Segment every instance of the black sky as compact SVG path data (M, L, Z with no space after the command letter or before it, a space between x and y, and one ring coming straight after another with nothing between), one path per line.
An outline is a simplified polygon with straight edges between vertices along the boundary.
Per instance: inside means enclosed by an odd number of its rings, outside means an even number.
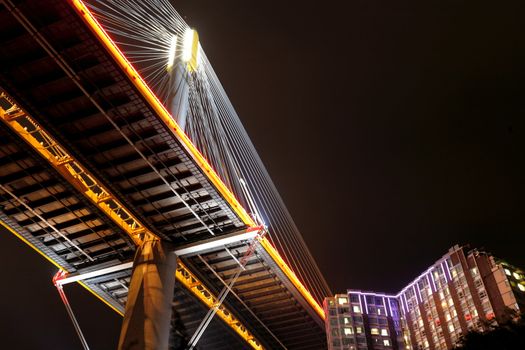
M457 242L485 248L515 264L525 267L524 177L525 173L525 72L524 5L519 1L396 1L223 1L175 0L175 7L198 32L207 54L297 224L334 293L350 288L396 292ZM0 249L5 259L0 336L19 341L20 349L48 348L41 344L57 343L56 350L80 347L50 279L55 269L35 253L11 237L1 236ZM74 306L93 349L115 349L120 318L80 288L70 287ZM43 329L36 340L28 327Z

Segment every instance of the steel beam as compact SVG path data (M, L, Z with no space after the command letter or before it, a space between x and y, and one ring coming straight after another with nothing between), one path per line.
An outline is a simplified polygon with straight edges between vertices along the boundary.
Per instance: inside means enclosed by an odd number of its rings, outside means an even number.
M241 241L254 239L259 236L259 231L256 229L249 229L218 237L196 243L183 246L174 250L175 255L180 256L178 257L198 254L208 250L224 246L228 244L236 243ZM134 263L132 262L125 263L97 270L79 274L73 274L67 275L60 279L57 279L56 284L62 285L84 280L97 277L116 272L132 268Z
M58 285L63 285L75 282L97 277L112 273L117 272L128 269L131 269L133 266L133 261L125 263L97 270L81 274L71 274L59 279L57 279L55 283Z
M136 245L140 246L145 239L154 239L159 240L158 236L152 232L124 206L120 202L108 189L48 133L5 92L0 91L0 119L42 156L69 182L78 190L92 201L103 212L123 229L132 239ZM217 299L198 278L179 261L176 271L175 277L187 287L195 296L209 307L215 307ZM241 322L225 307L221 305L221 310L216 314L254 349L262 349L261 345ZM196 251L196 246L186 247L187 252ZM252 226L251 229L258 233L261 228ZM206 247L213 247L213 242L207 241Z
M220 192L223 197L229 204L233 210L247 226L253 227L257 226L255 222L223 182L218 175L180 127L159 100L152 92L135 69L122 54L105 31L96 20L93 15L85 4L83 0L70 0L73 6L84 21L112 56L141 94L149 103L159 117L172 133L181 143L206 176ZM261 245L300 294L320 317L324 320L325 316L323 309L296 275L280 255L267 238L263 237L259 239Z
M16 133L52 165L64 178L89 199L127 233L138 246L142 241L145 228L131 212L121 204L119 200L113 197L107 188L102 184L61 145L53 138L31 117L15 103L11 97L4 92L0 92L0 118ZM157 234L149 233L153 236L158 238Z

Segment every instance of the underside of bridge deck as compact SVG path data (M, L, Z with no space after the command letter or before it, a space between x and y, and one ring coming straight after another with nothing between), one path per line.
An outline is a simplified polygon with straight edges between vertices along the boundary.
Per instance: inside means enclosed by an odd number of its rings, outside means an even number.
M184 142L174 133L79 16L69 2L60 0L38 1L0 1L0 87L57 143L104 187L111 196L150 232L176 246L231 234L249 228L239 211L203 168ZM131 236L98 205L87 197L9 125L6 118L0 125L0 219L36 249L69 273L84 273L131 261L137 248ZM246 329L267 349L322 349L326 347L323 318L278 261L258 242L252 254L247 255L251 241L243 240L181 257L181 262L208 292L217 296L240 267L239 261L246 257L244 269L223 304ZM204 317L210 306L179 276L174 290L173 309L178 327L191 335ZM118 312L123 312L127 299L131 273L128 269L84 280L84 285ZM198 345L205 349L244 349L250 347L244 338L221 318L215 317Z

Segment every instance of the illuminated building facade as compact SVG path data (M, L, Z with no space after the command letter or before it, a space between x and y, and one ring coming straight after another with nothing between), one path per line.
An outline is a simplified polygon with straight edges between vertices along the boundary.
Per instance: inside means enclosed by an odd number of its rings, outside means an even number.
M329 349L349 349L354 350L377 349L403 349L403 338L399 304L396 296L390 295L349 290L347 294L339 294L334 297L326 298L324 304L326 317L325 321L327 332L327 337Z
M362 292L350 290L345 294L326 299L324 305L327 316L326 324L328 347L334 350L395 349L434 350L445 350L453 348L460 336L472 329L481 330L508 317L509 309L521 312L525 311L525 275L523 271L506 263L485 252L465 247L454 246L440 259L395 295Z

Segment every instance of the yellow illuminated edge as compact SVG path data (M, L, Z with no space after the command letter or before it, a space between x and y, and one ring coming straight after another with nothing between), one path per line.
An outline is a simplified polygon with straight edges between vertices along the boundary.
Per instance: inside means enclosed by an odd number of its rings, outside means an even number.
M6 223L2 220L0 220L0 225L1 225L11 233L17 237L34 250L42 256L56 267L62 270L66 271L68 270L64 268L59 264L48 256L38 248L32 243L12 228Z
M69 182L88 198L92 200L105 214L122 228L133 240L135 244L140 244L141 240L137 238L137 228L140 228L140 233L155 239L160 239L143 225L138 219L134 218L134 226L122 224L120 217L110 210L106 210L101 206L104 202L96 198L78 179L71 171L71 166L66 168L67 165L72 163L90 176L89 180L102 187L96 177L86 171L82 165L68 154L67 150L55 140L35 121L13 101L11 97L1 90L0 97L7 98L13 106L5 112L0 106L0 119L41 155ZM204 301L206 305L211 306L206 300L214 300L214 307L217 299L179 260L177 268L176 276L184 285L189 286L184 276L190 276L192 281L190 290L199 300ZM217 312L220 318L255 349L262 349L258 342L240 321L236 319L230 311L221 305ZM60 269L65 270L62 266L55 262L23 237L8 227L7 228ZM80 280L79 283L118 313L124 315ZM35 128L36 132L29 132L18 120L22 118L26 118ZM33 135L38 134L52 146L41 144ZM116 201L109 191L104 188L106 195ZM125 207L121 206L124 211L130 213Z
M323 320L325 319L325 313L323 309L316 301L300 280L298 278L293 271L283 259L278 252L272 245L266 237L261 237L259 241L261 245L267 252L277 264L294 285L299 291L309 304L310 304Z
M212 308L217 308L216 314L227 324L254 349L262 350L263 347L232 313L222 304L220 304L218 299L198 280L182 262L179 262L176 272L176 278L200 300L211 309Z
M197 163L214 185L228 202L236 213L243 221L247 225L251 227L257 226L253 219L251 218L232 193L224 184L217 174L184 132L178 125L166 109L146 84L138 73L116 46L112 40L94 17L89 10L81 0L69 0L83 19L89 26L131 80L134 85L138 89L169 128L174 131L176 135Z
M174 131L176 135L193 157L198 164L205 172L208 177L234 210L247 226L252 227L258 226L248 214L229 189L225 185L217 174L172 117L134 68L127 60L84 3L80 0L69 0L81 17L103 44L138 89L165 123L169 127ZM267 239L263 237L260 241L263 246L266 250L278 264L286 275L303 296L322 318L325 319L325 314L321 306L312 296L308 290L297 277L290 267L285 262L277 251Z
M104 185L80 163L60 144L54 139L28 114L5 92L0 89L0 97L8 101L13 105L6 111L0 107L0 119L44 158L71 184L124 230L137 245L141 243L141 236L145 231L144 225L126 208L116 199ZM158 238L156 234L150 233L153 237ZM23 119L26 123L19 123Z
M67 271L67 269L63 267L55 261L48 256L32 243L12 228L6 223L2 220L0 220L0 225L2 226L15 236L21 240L27 245L35 251L60 270ZM119 315L123 316L123 313L114 306L107 301L94 291L86 284L80 281L77 281L79 284L92 294L94 295L113 310L119 314Z
M123 317L125 315L120 310L115 307L110 303L99 295L98 293L93 290L85 283L81 281L77 281L77 283L84 287L84 288L112 309L121 316Z

